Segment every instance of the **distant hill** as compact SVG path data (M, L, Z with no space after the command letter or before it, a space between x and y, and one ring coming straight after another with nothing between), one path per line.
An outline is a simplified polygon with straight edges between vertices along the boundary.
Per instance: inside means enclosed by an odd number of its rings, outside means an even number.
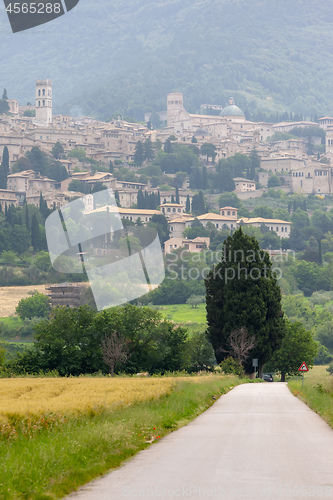
M225 105L229 96L233 95L239 107L253 111L289 110L309 116L333 113L333 12L331 0L316 2L312 0L115 0L81 0L77 7L65 16L38 28L13 35L3 8L0 15L0 28L1 32L0 89L6 87L10 98L18 98L22 104L34 100L34 82L36 78L52 78L54 86L54 103L56 112L84 113L108 119L114 112L142 119L145 111L166 109L166 93L175 90L183 92L187 109L192 112L197 111L202 103L213 103Z

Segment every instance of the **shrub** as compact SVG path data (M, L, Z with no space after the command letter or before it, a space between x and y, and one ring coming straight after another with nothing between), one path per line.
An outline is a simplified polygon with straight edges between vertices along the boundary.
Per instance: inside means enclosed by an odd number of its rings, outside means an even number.
M233 357L229 356L220 363L220 366L222 370L225 374L234 374L240 376L238 377L243 377L244 375L244 370L243 368Z
M332 374L333 376L333 362L331 362L327 369L327 370L331 376Z

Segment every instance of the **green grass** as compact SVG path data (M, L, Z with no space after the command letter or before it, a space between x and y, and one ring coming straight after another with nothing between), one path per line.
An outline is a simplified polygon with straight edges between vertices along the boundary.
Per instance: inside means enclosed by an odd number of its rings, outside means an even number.
M326 371L327 366L315 366L314 368L304 375L304 380L303 389L301 378L292 380L288 382L288 386L292 393L307 404L309 407L317 413L333 428L333 376Z
M158 309L166 318L176 323L195 323L199 325L206 325L206 306L203 302L203 304L199 304L196 308L192 308L192 306L187 304L180 304L164 306L159 306Z
M21 318L15 316L11 316L9 317L4 317L0 318L0 323L2 323L9 328L11 328L12 329L21 327L24 323L21 319Z
M61 416L51 430L45 429L45 419L43 425L44 429L34 433L34 426L28 425L22 430L22 419L17 419L18 436L13 438L3 436L0 440L0 498L11 499L40 500L60 498L109 470L120 465L123 461L150 445L146 441L157 440L184 425L211 406L215 398L231 389L232 387L245 381L233 376L212 376L204 377L198 382L178 381L172 393L159 399L110 412L105 410L99 412L91 411L78 417ZM7 434L12 434L10 428Z

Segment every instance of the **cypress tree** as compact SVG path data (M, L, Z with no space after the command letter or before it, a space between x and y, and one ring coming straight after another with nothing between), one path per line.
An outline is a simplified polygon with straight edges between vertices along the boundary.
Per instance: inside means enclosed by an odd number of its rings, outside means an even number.
M3 150L2 164L3 164L6 170L7 175L9 171L9 153L8 148L6 145Z
M202 170L202 179L201 186L203 190L206 190L208 185L207 176L207 167L204 166Z
M149 209L149 196L147 192L148 191L145 191L144 196L144 209Z
M258 241L244 234L241 228L226 239L223 249L223 258L210 272L205 280L206 292L206 302L208 329L208 336L213 346L218 364L228 356L228 340L232 331L245 327L250 336L255 336L256 345L251 351L245 367L248 373L252 372L252 358L257 358L259 362L259 374L264 364L281 345L285 332L285 325L281 303L281 293L268 253L260 249Z
M5 87L3 92L2 99L4 100L8 100L7 91Z
M141 141L137 141L135 148L134 156L133 158L134 162L137 166L141 166L144 160L144 150L143 145Z
M175 199L173 194L171 197L171 203L175 203Z
M7 189L7 172L5 167L3 163L1 163L0 168L0 189Z
M33 214L32 220L31 223L31 239L34 252L37 252L39 247L39 225L37 219L36 214Z
M144 159L151 160L153 159L154 155L152 143L150 138L147 138L144 143L143 147L144 153L143 151L144 157Z
M186 205L185 209L186 213L190 213L191 209L190 200L190 198L188 194L186 200Z
M137 201L137 208L140 209L144 209L145 207L145 201L143 193L141 187L138 192Z
M25 224L28 230L30 229L29 218L29 212L27 203L24 204L25 216Z
M176 188L176 192L175 199L176 203L180 204L178 203L180 203L179 198L179 188L177 184Z

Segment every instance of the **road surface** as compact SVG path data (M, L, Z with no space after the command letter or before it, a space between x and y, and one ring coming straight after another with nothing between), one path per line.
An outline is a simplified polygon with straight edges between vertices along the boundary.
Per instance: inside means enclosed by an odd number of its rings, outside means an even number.
M291 394L284 383L241 384L222 397L207 411L189 424L142 451L129 462L103 477L90 483L77 492L70 495L67 500L107 500L171 498L191 498L236 500L255 499L269 499L274 500L298 498L333 498L333 430L317 415Z

